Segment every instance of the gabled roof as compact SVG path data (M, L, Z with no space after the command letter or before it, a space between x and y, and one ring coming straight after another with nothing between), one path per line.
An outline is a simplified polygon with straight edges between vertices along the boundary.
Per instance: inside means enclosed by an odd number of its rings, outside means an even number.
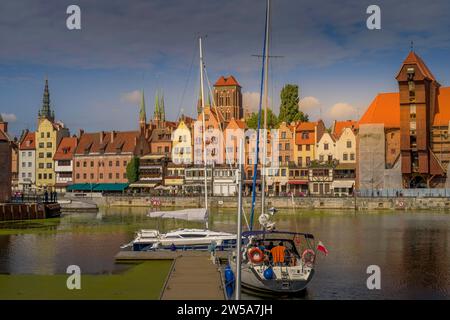
M131 131L117 132L103 132L87 133L83 133L79 139L79 142L75 152L76 155L83 155L87 153L134 153L136 146L136 142L140 135L140 131ZM114 133L113 141L111 141L112 133Z
M75 137L64 137L61 141L56 151L53 159L56 160L71 160L73 157L78 141L79 140Z
M368 124L384 124L385 128L400 128L400 106L399 93L384 93L378 94L359 121L357 125ZM439 87L438 104L438 108L433 120L433 126L449 126L450 120L450 87Z
M296 125L295 130L295 143L298 145L309 144L307 145L315 144L315 136L314 132L318 122L301 122ZM308 133L306 138L304 135L305 132Z
M431 80L436 80L434 76L429 69L422 59L413 51L411 51L408 55L406 59L404 61L401 68L397 75L397 77L404 65L409 65L413 64L417 65L424 76L430 79Z
M239 86L240 88L240 85L234 77L234 76L231 75L227 77L222 76L218 79L214 85L215 86Z
M19 149L22 150L35 150L36 146L35 132L28 132L22 140L19 146Z
M384 124L385 128L400 128L400 106L399 93L382 93L377 95L359 121L357 125L368 124Z
M157 128L153 130L149 140L151 142L149 143L164 142L171 142L172 140L171 133L173 132L169 129L171 128Z
M345 128L349 128L353 130L357 128L358 122L354 120L347 120L343 121L335 121L333 127L332 133L338 140Z
M225 130L233 128L246 129L246 123L244 121L233 118L232 118L226 127L226 129Z

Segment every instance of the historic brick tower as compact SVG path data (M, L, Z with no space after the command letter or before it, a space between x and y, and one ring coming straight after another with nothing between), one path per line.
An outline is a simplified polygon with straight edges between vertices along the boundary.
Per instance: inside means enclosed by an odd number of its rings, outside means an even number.
M400 108L400 135L401 167L404 187L409 188L416 188L433 187L433 178L444 175L444 170L435 155L431 149L433 119L438 110L438 97L440 85L423 61L414 51L411 51L403 63L399 72L396 77L399 86Z
M242 98L241 87L233 76L225 77L221 76L217 81L214 86L214 100L220 113L221 113L226 122L228 122L233 118L240 120L244 115L242 102Z

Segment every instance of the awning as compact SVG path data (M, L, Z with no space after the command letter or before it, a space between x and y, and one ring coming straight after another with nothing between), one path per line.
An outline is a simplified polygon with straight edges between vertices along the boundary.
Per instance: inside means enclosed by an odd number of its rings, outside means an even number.
M341 181L337 180L339 181L334 181L333 180L331 188L352 188L354 184L354 181Z
M308 183L308 181L302 180L289 180L289 182L287 183L294 185L307 185Z
M93 189L93 191L124 191L127 187L128 189L129 184L125 183L99 183L101 184L96 184Z
M165 179L164 184L166 185L170 185L175 186L184 185L184 179L180 178L181 179Z
M95 186L95 184L85 183L79 183L77 184L73 184L67 187L67 191L88 191L90 192Z
M158 184L154 183L133 183L128 186L131 188L153 188Z

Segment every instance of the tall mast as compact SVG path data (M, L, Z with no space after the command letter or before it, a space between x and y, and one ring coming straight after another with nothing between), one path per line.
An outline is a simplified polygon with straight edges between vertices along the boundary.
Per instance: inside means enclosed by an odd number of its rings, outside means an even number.
M266 23L265 32L263 50L263 60L261 74L260 97L259 101L258 116L258 124L256 133L257 137L256 142L256 149L255 153L256 157L254 165L252 187L252 204L250 218L249 229L252 230L253 228L253 223L255 210L256 200L256 182L259 159L259 149L260 137L261 121L262 105L264 86L265 66L266 62L265 58L266 50L267 26L268 18L268 6L266 9L266 18L265 25Z
M201 98L202 116L203 150L204 172L204 178L205 200L205 207L208 211L208 199L207 176L207 170L206 166L207 164L206 159L207 161L206 150L206 132L205 117L205 113L204 84L203 76L204 66L203 58L202 43L202 39L203 38L199 37L200 64L200 84Z
M263 147L262 170L261 169L262 174L261 179L262 183L261 214L264 214L265 206L265 168L267 156L267 128L268 106L268 85L269 63L270 29L270 0L267 0L267 10L266 21L265 38L266 46L265 44L264 61L264 67L265 71L264 76L264 100L263 98L264 106L264 112Z

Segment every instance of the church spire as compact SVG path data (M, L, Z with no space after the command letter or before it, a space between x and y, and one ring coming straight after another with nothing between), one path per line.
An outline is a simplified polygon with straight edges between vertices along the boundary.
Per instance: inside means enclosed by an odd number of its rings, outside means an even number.
M155 99L154 116L154 120L160 120L160 113L159 100L158 89L156 92Z
M165 109L164 100L164 96L163 92L161 96L160 107L160 111L159 109L160 115L160 120L164 122L165 120Z
M140 111L139 118L140 122L145 124L146 122L146 108L145 103L144 90L142 90L141 95Z
M51 110L50 105L50 97L48 85L48 78L46 77L44 90L43 97L43 103L41 109L38 114L40 118L46 118L50 120L50 121L54 121L54 112Z

